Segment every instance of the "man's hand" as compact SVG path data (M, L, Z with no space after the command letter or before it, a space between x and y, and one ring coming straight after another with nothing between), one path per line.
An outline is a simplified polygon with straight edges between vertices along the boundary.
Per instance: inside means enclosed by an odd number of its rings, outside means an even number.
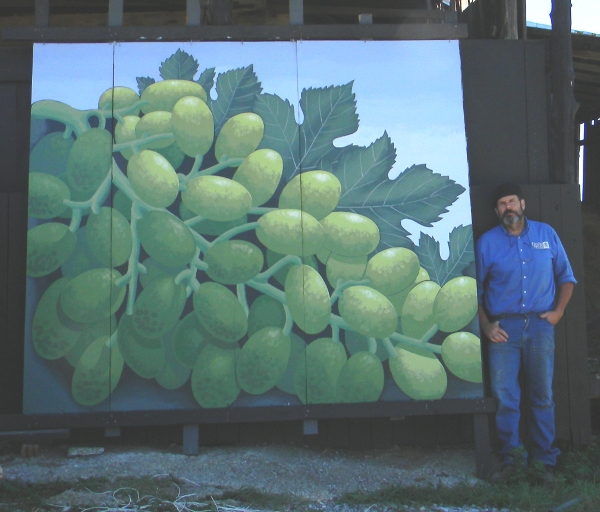
M555 310L551 310L544 313L540 314L540 317L547 320L551 325L556 325L562 317L563 313Z
M494 343L500 343L508 341L508 335L499 325L499 321L494 321L486 324L483 329L486 336Z

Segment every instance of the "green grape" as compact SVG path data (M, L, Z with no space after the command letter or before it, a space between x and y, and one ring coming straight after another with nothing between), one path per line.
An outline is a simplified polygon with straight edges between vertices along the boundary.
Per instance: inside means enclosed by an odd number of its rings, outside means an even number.
M434 354L425 352L421 353L417 353L396 347L397 357L390 357L389 362L391 372L395 382L402 391L411 398L418 400L433 400L442 398L446 391L447 385L447 376L445 370L440 362Z
M325 329L329 324L331 313L330 295L327 286L319 273L311 267L303 264L291 268L288 273L285 284L285 293L287 305L296 324L304 331L309 334L316 334Z
M192 369L183 366L176 360L172 344L171 335L164 336L166 353L165 360L165 364L159 374L155 379L158 384L165 389L170 390L180 389L189 379L192 371Z
M320 223L311 215L299 210L284 209L272 211L262 216L258 221L259 225L256 229L256 234L260 242L268 248L277 253L304 256L308 256L314 254L322 248L324 242L323 229Z
M315 254L318 260L324 264L326 264L328 260L332 253L331 250L330 250L325 247L323 248L322 248Z
M336 399L337 382L339 375L347 360L346 352L343 344L330 338L319 338L308 345L301 357L299 364L296 364L294 374L294 384L295 392L303 404L335 403Z
M36 226L27 232L27 275L31 277L38 277L46 275L59 268L67 259L75 248L76 242L76 235L70 231L65 224L51 222Z
M146 105L142 105L141 110L146 114L156 111L164 111L171 112L178 101L182 98L188 96L194 96L199 98L203 101L207 102L207 95L202 86L195 82L186 80L163 80L149 85L142 93L141 100L148 103Z
M181 366L192 369L200 353L206 343L215 341L215 339L203 328L194 312L187 314L178 324L173 335L172 347L175 359Z
M47 174L32 172L29 176L28 209L28 213L29 217L44 219L49 219L57 216L64 212L67 208L62 201L70 199L70 191L67 185L62 181L54 176Z
M472 333L466 332L458 332L448 335L442 344L442 357L444 362L450 371L458 377L469 382L478 383L483 382L482 373L481 348L480 339Z
M124 216L127 221L131 221L131 213L132 201L122 190L118 190L113 197L112 206Z
M111 110L109 111L117 110L129 107L139 101L139 95L134 90L127 87L117 86L107 90L99 97L98 108L101 110ZM139 115L139 107L136 110L131 112L132 115Z
M380 239L379 229L375 223L365 216L349 212L332 212L321 221L325 236L324 241L324 245L335 254L352 257L365 255L370 253L378 246Z
M73 397L77 403L86 406L96 405L104 401L114 390L119 382L124 364L123 358L116 343L111 344L111 338L104 336L95 340L85 351L76 365L72 380L71 388Z
M82 328L78 335L76 342L70 350L65 354L65 358L70 365L76 367L77 363L87 348L98 338L112 336L117 328L117 318L113 315L94 323L80 324ZM67 320L72 322L65 314L64 316Z
M112 136L107 130L99 128L91 128L80 135L73 145L69 154L65 179L71 190L71 199L76 200L89 199L105 179L111 167L112 159ZM82 194L79 198L76 193Z
M210 247L205 253L204 262L209 265L206 272L209 277L215 281L224 284L238 284L246 282L253 278L262 270L264 259L262 251L255 245L249 242L240 240L229 240Z
M247 223L247 216L245 215L239 218L229 221L223 221L225 222L204 219L192 226L191 229L203 235L219 236L229 230L243 225ZM180 216L184 221L192 218L197 215L189 209L182 201L179 207Z
M179 181L176 172L166 158L154 151L145 150L140 153L132 156L127 167L127 174L132 187L141 200L145 202L149 205L158 208L165 208L169 206L174 202L178 195L179 189Z
M175 105L173 109L171 122L175 140L183 152L188 156L195 157L206 154L211 147L214 136L214 119L212 113L206 104L202 99L192 96L187 96L179 100Z
M137 139L136 130L136 126L140 119L137 115L123 116L123 122L119 121L115 127L115 144L121 144L131 142ZM130 148L131 149L125 149L121 151L121 155L128 161L134 154L134 150Z
M407 336L419 339L433 326L435 322L433 310L434 301L436 296L440 290L440 286L436 283L432 281L423 281L415 286L409 293L402 307L401 322L402 333Z
M238 382L241 388L248 393L255 395L261 394L274 387L283 375L289 359L291 348L290 338L279 327L264 327L248 339L241 351L236 363L236 373Z
M367 286L353 286L346 289L339 300L338 306L340 314L345 321L349 324L352 329L365 336L376 338L384 338L388 337L396 330L398 322L398 318L395 310L387 298L379 292Z
M340 371L337 381L336 395L338 402L347 403L352 403L373 402L378 400L383 389L384 381L384 373L381 361L375 355L368 352L358 352L349 358Z
M156 152L162 155L171 165L175 170L179 168L183 162L185 158L185 154L180 148L176 142L164 148L160 148L156 149Z
M350 355L353 355L358 352L369 350L369 339L361 334L357 333L358 332L347 330L349 331L345 331L344 338L345 345L347 350ZM375 354L382 362L388 359L389 355L382 343L377 343L377 348Z
M282 286L285 285L285 281L289 271L294 265L290 261L290 263L277 271L273 276ZM269 249L267 249L267 263L268 267L272 267L276 263L285 256ZM308 265L318 271L318 265L316 259L312 254L308 256L302 256L301 259L304 264Z
M272 197L276 190L281 179L283 168L283 159L279 153L270 149L261 149L253 152L245 158L234 174L233 179L243 185L250 193L252 197L252 206L255 207L262 205Z
M382 251L373 256L368 263L365 274L365 278L370 280L370 286L387 296L392 295L401 291L410 285L418 276L420 267L417 255L412 251L406 248L400 247L393 247Z
M462 276L450 280L443 286L436 297L433 309L435 321L438 325L441 331L448 332L453 332L461 329L467 325L474 317L477 313L478 308L477 295L477 287L475 279L466 276Z
M254 300L250 308L248 316L248 337L252 335L263 328L269 326L283 328L286 321L285 311L282 303L275 299L266 295L261 295Z
M173 134L173 129L171 123L172 113L163 111L155 111L147 114L138 121L135 127L135 134L137 139L142 139L153 136L160 135ZM173 144L174 138L165 138L145 143L141 146L146 149L154 149L165 148Z
M420 266L419 271L417 276L413 282L407 287L399 292L392 295L387 296L390 301L393 305L397 312L398 316L401 316L402 308L407 297L410 291L419 283L430 279L428 272Z
M79 333L71 329L60 321L58 314L58 301L61 293L69 281L67 278L61 278L56 281L45 291L36 308L32 324L32 338L34 349L39 356L45 359L52 360L59 359L69 352L76 343Z
M147 254L159 263L168 267L180 267L189 263L196 251L196 245L189 228L180 220L170 213L158 211L149 211L138 223L138 237Z
M101 207L100 212L89 216L86 226L86 239L89 250L100 263L103 267L116 267L125 263L129 258L132 248L132 238L130 225L127 220L118 210L108 207Z
M279 200L279 208L290 209L300 209L310 214L314 217L319 220L330 214L336 207L340 198L341 192L341 184L337 177L330 172L319 170L300 173L296 176L286 185L281 194Z
M164 343L161 337L151 338L141 338L134 328L133 324L133 320L130 315L124 314L120 320L118 330L118 346L125 362L138 376L147 379L155 378L160 374L165 364L166 351Z
M77 322L88 323L97 322L114 314L123 302L126 291L125 287L116 287L115 282L122 275L114 269L100 268L90 270L70 280L61 295L60 304L63 311L69 318Z
M46 135L37 143L31 152L29 159L29 166L30 172L38 172L58 176L66 172L69 154L74 143L74 139L70 137L64 137L64 132L53 132Z
M367 256L365 255L352 257L343 256L333 253L326 259L326 272L327 278L332 287L336 287L339 279L348 280L360 280L363 278L367 265Z
M254 113L242 113L232 117L224 124L219 133L215 145L215 156L218 162L222 162L229 159L238 158L246 158L257 148L264 134L264 124L262 118Z
M147 270L147 274L139 274L140 285L144 288L146 288L150 282L159 277L169 276L174 279L179 273L187 268L186 266L176 267L168 267L159 263L151 257L145 259L142 263Z
M181 193L182 200L189 209L197 215L201 215L207 219L217 221L233 221L247 214L252 204L252 198L249 192L240 184L230 179L219 176L198 176L189 182L185 191Z
M201 324L210 334L223 341L232 343L241 339L247 332L248 323L245 311L235 295L223 285L212 282L207 282L202 284L199 290L194 293L193 298L194 310Z
M100 268L102 266L88 249L86 238L87 228L84 226L79 228L76 234L76 244L74 249L61 266L61 270L64 277L74 277L94 268Z
M187 297L185 287L181 284L176 284L170 275L153 279L137 298L132 316L132 324L138 334L145 338L160 338L175 326L180 317L186 302Z
M224 408L232 404L238 397L240 388L236 380L236 358L240 348L225 349L207 343L200 354L192 371L191 384L193 395L198 404L205 408Z

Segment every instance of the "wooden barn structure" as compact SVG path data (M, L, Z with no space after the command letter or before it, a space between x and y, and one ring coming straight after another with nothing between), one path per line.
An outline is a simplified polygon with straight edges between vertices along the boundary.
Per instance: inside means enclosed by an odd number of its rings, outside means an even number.
M568 73L569 63L553 52L550 38L528 38L524 20L525 0L494 2L507 5L503 12L484 11L493 1L424 0L334 1L296 0L91 0L83 2L64 0L1 0L0 5L0 214L0 421L0 434L17 436L50 434L80 427L114 429L139 426L185 425L184 443L205 445L272 442L307 442L334 447L381 448L399 444L429 445L475 441L478 447L478 471L485 474L489 463L488 415L496 409L492 398L365 405L360 412L353 406L307 406L287 413L260 408L209 415L205 412L129 412L76 415L22 415L22 400L29 137L33 42L194 41L349 40L460 39L460 47L474 233L476 237L496 223L488 200L495 185L509 179L523 184L531 218L551 223L563 240L580 284L557 331L555 393L558 440L574 447L591 441L590 398L586 348L584 282L579 186L573 176L575 153L571 148L571 175L562 165L557 141L565 134L556 132L556 96L567 96L558 80L562 65ZM576 122L586 124L586 141L598 136L595 120L600 114L598 75L598 46L580 49L575 36L575 97L580 105ZM586 200L598 201L600 183L588 172ZM574 147L574 119L563 128Z

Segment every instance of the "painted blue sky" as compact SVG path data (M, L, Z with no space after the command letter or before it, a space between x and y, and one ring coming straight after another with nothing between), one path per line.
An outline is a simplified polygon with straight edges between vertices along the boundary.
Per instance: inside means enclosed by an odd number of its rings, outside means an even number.
M397 150L396 163L389 176L394 177L410 165L425 163L433 171L450 177L468 189L468 179L458 41L380 42L346 42L195 43L36 44L34 50L34 67L32 101L51 99L62 101L78 109L94 109L101 94L113 85L113 63L115 85L127 86L137 90L136 76L149 76L159 80L159 65L179 48L194 56L199 62L199 72L214 66L218 73L252 64L264 91L289 99L296 106L297 118L302 119L298 107L300 92L305 88L347 84L352 81L360 122L358 132L334 142L339 146L350 144L368 145L387 131ZM410 221L403 221L416 243L422 230L441 242L443 256L447 255L447 234L454 226L471 223L470 207L468 193L464 193L440 222L432 228L425 228Z

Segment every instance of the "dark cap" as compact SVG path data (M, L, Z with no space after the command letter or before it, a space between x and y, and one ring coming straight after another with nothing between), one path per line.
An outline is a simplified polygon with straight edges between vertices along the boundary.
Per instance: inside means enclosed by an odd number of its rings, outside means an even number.
M512 195L516 195L521 199L523 198L522 191L519 185L511 182L507 182L498 186L495 190L492 197L493 203L493 207L496 208L498 200L504 197Z

